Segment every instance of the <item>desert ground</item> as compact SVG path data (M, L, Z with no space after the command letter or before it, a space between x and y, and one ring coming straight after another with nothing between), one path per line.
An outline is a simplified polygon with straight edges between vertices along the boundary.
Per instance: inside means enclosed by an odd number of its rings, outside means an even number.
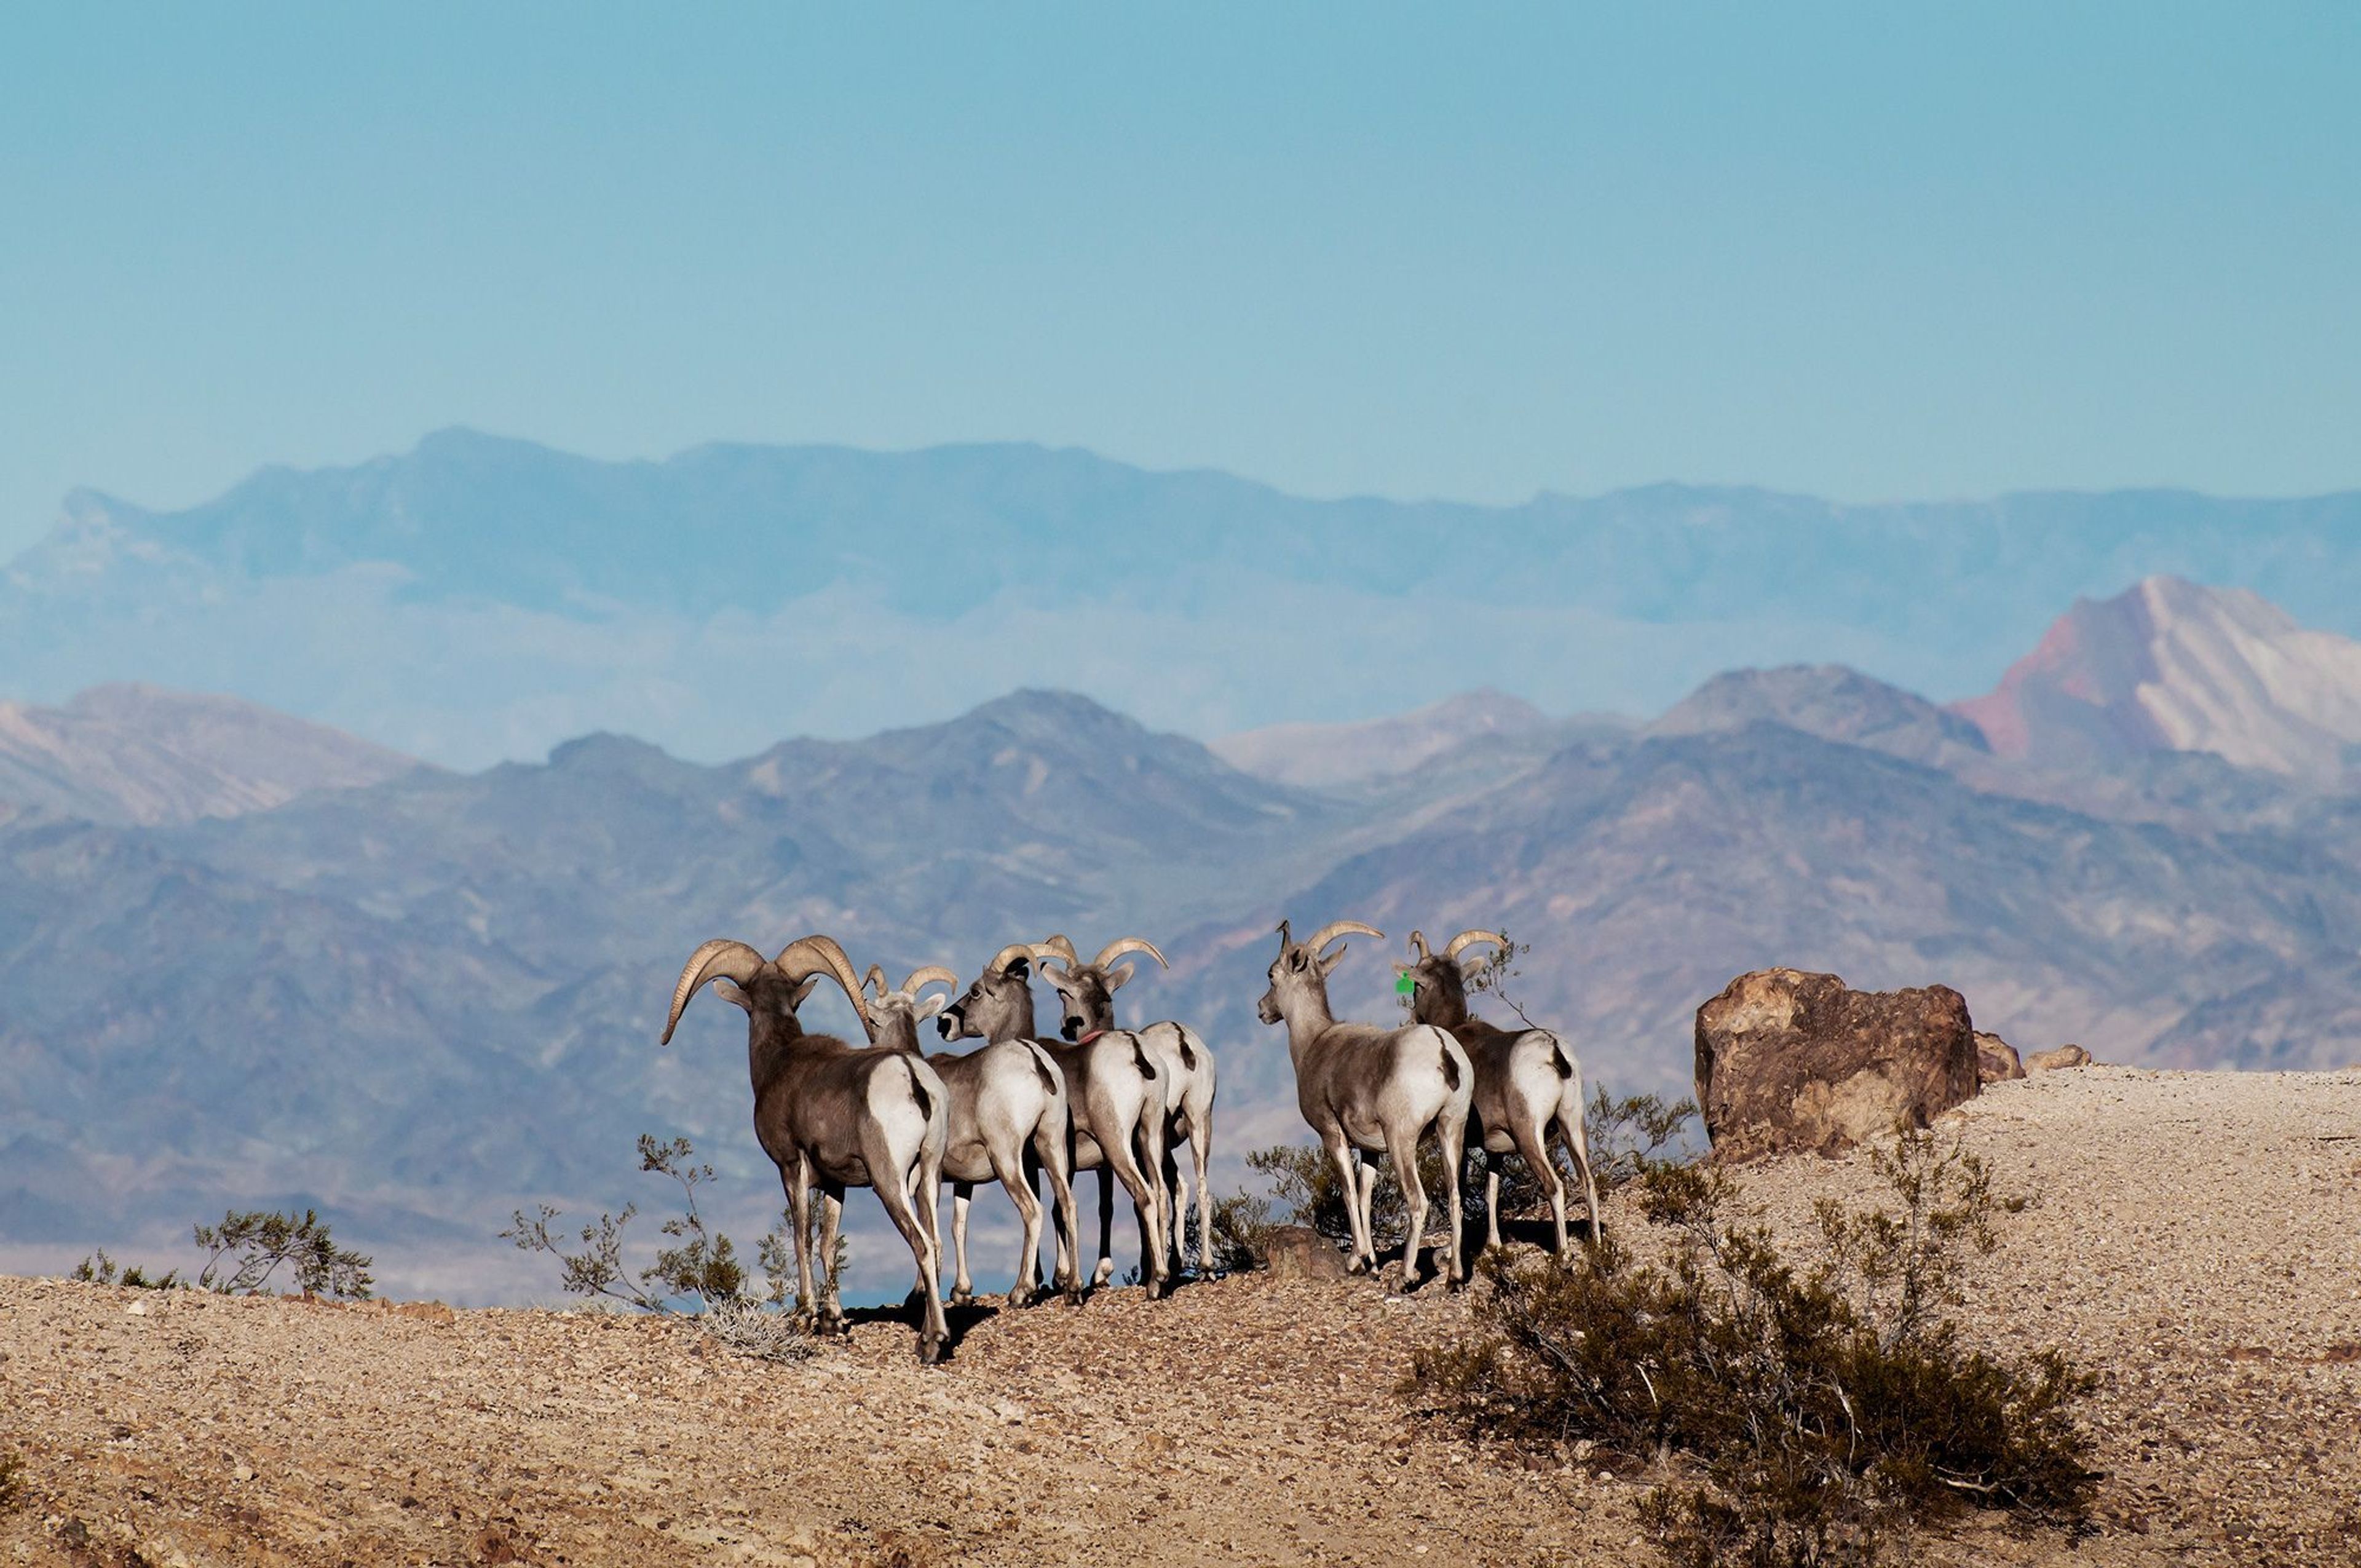
M921 1368L906 1324L872 1321L793 1365L745 1360L680 1321L590 1312L244 1299L0 1278L0 1453L21 1460L14 1501L0 1516L0 1561L116 1564L1299 1563L1645 1563L1633 1510L1653 1473L1477 1447L1409 1414L1395 1390L1415 1346L1463 1332L1468 1301L1433 1287L1404 1299L1369 1278L1319 1285L1240 1277L1189 1285L1162 1303L1118 1288L1083 1305L961 1312L950 1361ZM2090 1067L1995 1086L1945 1120L2036 1205L2005 1222L2003 1250L1978 1268L1969 1317L1993 1345L2060 1345L2103 1379L2086 1412L2105 1473L2093 1534L2079 1542L1982 1526L1918 1545L1916 1561L1954 1563L2340 1563L2361 1561L2361 1073L2235 1076ZM1805 1158L1751 1167L1746 1190L1783 1233L1807 1236L1813 1199L1870 1196L1867 1161ZM1610 1203L1609 1225L1642 1223Z

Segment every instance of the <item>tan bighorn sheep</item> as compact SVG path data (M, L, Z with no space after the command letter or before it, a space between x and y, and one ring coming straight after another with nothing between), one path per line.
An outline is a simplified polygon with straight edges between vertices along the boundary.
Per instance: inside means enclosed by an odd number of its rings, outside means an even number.
M1284 920L1278 926L1280 951L1268 971L1269 987L1257 1004L1264 1024L1286 1023L1301 1110L1344 1179L1353 1234L1352 1270L1377 1269L1371 1211L1376 1168L1360 1161L1358 1150L1383 1150L1390 1160L1408 1209L1402 1267L1405 1289L1420 1279L1420 1254L1428 1203L1416 1162L1419 1140L1432 1128L1440 1146L1445 1178L1449 1238L1448 1278L1455 1284L1466 1279L1460 1242L1461 1172L1474 1073L1466 1053L1447 1031L1420 1023L1398 1028L1334 1020L1325 981L1345 952L1323 953L1334 938L1356 934L1382 939L1383 933L1356 921L1332 921L1305 943L1295 943Z
M1598 1235L1598 1207L1584 1126L1584 1091L1579 1064L1572 1049L1547 1029L1505 1030L1470 1014L1465 983L1481 972L1486 960L1460 956L1479 942L1505 951L1507 939L1500 934L1472 928L1454 937L1440 954L1432 952L1420 931L1410 934L1415 959L1395 968L1412 981L1411 1014L1416 1021L1448 1030L1465 1049L1476 1070L1471 1131L1486 1155L1488 1245L1501 1245L1499 1223L1499 1155L1518 1152L1549 1195L1555 1230L1555 1252L1563 1258L1569 1251L1565 1184L1549 1152L1553 1127L1562 1136L1582 1178L1591 1234Z
M842 1321L834 1270L823 1260L826 1296L816 1298L807 1241L811 1189L823 1191L822 1259L832 1259L845 1189L871 1186L914 1255L924 1298L919 1357L929 1364L939 1359L948 1332L937 1278L939 1179L947 1135L948 1092L933 1069L917 1056L874 1051L803 1030L796 1011L821 975L836 979L868 1028L858 981L842 949L827 936L807 936L789 944L772 960L743 942L719 938L702 943L681 971L660 1044L668 1045L689 998L706 983L748 1014L750 1068L757 1138L778 1169L793 1215L800 1296L825 1323Z
M1047 1051L1064 1075L1072 1119L1074 1171L1099 1169L1100 1252L1092 1284L1104 1285L1115 1271L1112 1252L1113 1177L1129 1193L1141 1219L1144 1247L1142 1277L1151 1294L1162 1294L1169 1277L1156 1176L1162 1162L1162 1089L1153 1059L1135 1035L1115 1030L1085 1043L1038 1038L1029 982L1031 965L1053 950L1018 942L996 954L972 986L937 1016L943 1036L1027 1041Z
M1200 1036L1178 1022L1161 1021L1135 1031L1156 1062L1164 1084L1164 1153L1159 1175L1166 1233L1176 1268L1183 1265L1188 1193L1177 1166L1177 1142L1187 1139L1192 1155L1199 1226L1199 1270L1210 1274L1215 1266L1208 1166L1212 1150L1212 1114L1218 1083L1215 1059ZM1060 1034L1069 1040L1086 1041L1115 1027L1111 995L1132 977L1133 968L1116 960L1137 951L1170 968L1159 949L1143 938L1129 936L1109 943L1087 964L1082 963L1069 938L1058 934L1041 944L1058 956L1040 959L1041 973L1060 994L1064 1013Z
M935 965L911 972L898 990L890 987L884 968L873 965L864 980L874 995L868 1004L878 1047L922 1056L943 1081L949 1095L948 1135L941 1170L952 1186L955 1277L950 1299L955 1305L973 1299L966 1246L969 1212L975 1185L997 1179L1015 1202L1023 1224L1022 1249L1007 1299L1012 1307L1027 1304L1036 1293L1044 1210L1034 1182L1034 1170L1045 1171L1060 1217L1056 1284L1071 1300L1079 1300L1078 1222L1068 1162L1071 1155L1068 1099L1063 1075L1044 1050L1021 1040L989 1044L972 1052L925 1055L919 1049L917 1023L939 1011L958 990L955 973ZM936 983L950 989L920 1006L919 994Z

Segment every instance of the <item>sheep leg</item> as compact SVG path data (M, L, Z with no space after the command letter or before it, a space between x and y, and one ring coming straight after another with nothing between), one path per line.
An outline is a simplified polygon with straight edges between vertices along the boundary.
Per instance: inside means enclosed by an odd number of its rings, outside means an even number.
M994 1173L1018 1210L1023 1228L1023 1244L1014 1280L1005 1299L1010 1306L1023 1306L1033 1299L1042 1224L1042 1206L1022 1170L1022 1155L994 1148L986 1150Z
M798 1283L796 1315L818 1318L819 1303L816 1297L807 1239L810 1235L811 1173L807 1158L798 1156L793 1172L782 1168L782 1179L792 1216Z
M1562 1097L1556 1122L1561 1134L1568 1146L1583 1181L1590 1235L1594 1242L1599 1235L1598 1204L1582 1113L1581 1085L1578 1074L1570 1085L1571 1093Z
M1348 1273L1358 1273L1363 1267L1366 1244L1364 1223L1360 1202L1359 1162L1356 1153L1340 1132L1323 1135L1328 1156L1338 1170L1343 1184L1344 1201L1352 1244L1352 1255L1348 1262Z
M1046 1173L1050 1190L1049 1206L1058 1245L1056 1285L1071 1303L1079 1303L1082 1292L1079 1256L1081 1243L1077 1205L1072 1187L1070 1149L1061 1134L1052 1128L1038 1129L1033 1145L1033 1169Z
M1167 1218L1171 1191L1163 1176L1169 1166L1165 1140L1166 1120L1160 1107L1146 1110L1135 1129L1134 1164L1148 1197L1146 1207L1139 1206L1139 1192L1132 1193L1142 1224L1143 1281L1154 1295L1163 1294L1172 1276L1171 1259L1172 1248Z
M1388 1151L1406 1205L1406 1228L1402 1264L1402 1288L1407 1292L1422 1278L1421 1254L1428 1207L1427 1198L1417 1169L1417 1129L1387 1128ZM1457 1249L1455 1234L1452 1247L1455 1255Z
M1356 1156L1357 1185L1355 1190L1355 1201L1357 1205L1364 1240L1364 1258L1368 1270L1374 1274L1378 1267L1374 1224L1374 1190L1378 1175L1376 1160Z
M1135 1128L1132 1139L1120 1140L1107 1150L1102 1182L1103 1241L1106 1225L1111 1223L1112 1201L1104 1173L1111 1170L1132 1200L1143 1228L1143 1283L1152 1297L1159 1294L1165 1278L1159 1189L1149 1164L1143 1169L1140 1142L1161 1143L1149 1137L1152 1121ZM1160 1158L1160 1148L1151 1148L1150 1158ZM1104 1266L1112 1268L1111 1258Z
M1487 1247L1498 1248L1503 1245L1499 1223L1499 1192L1501 1184L1500 1157L1487 1150L1481 1155L1486 1171L1487 1237Z
M1445 1112L1436 1129L1444 1162L1447 1203L1451 1223L1449 1229L1448 1283L1455 1287L1467 1279L1462 1241L1463 1194L1462 1190L1466 1120L1464 1108L1456 1114Z
M1565 1182L1547 1147L1549 1123L1541 1116L1530 1117L1520 1113L1512 1124L1511 1134L1520 1156L1544 1186L1550 1200L1554 1227L1555 1256L1565 1256L1568 1240L1565 1214L1567 1194ZM1497 1235L1492 1245L1499 1245Z
M939 1294L936 1238L923 1222L905 1182L892 1177L898 1161L882 1135L863 1138L865 1160L873 1175L885 1178L874 1181L873 1188L889 1217L908 1245L918 1266L923 1298L919 1358L927 1364L938 1361L949 1332ZM931 1189L937 1185L922 1168L920 1185ZM930 1207L939 1195L930 1190L926 1196Z
M820 1277L823 1282L821 1313L823 1321L831 1327L841 1325L843 1321L840 1297L840 1280L835 1264L837 1245L842 1212L843 1187L840 1184L823 1184L820 1215Z
M1160 1168L1164 1201L1160 1212L1167 1244L1167 1277L1176 1276L1187 1266L1186 1249L1186 1220L1187 1188L1177 1166L1171 1131L1168 1126Z
M956 1275L950 1299L953 1304L964 1305L972 1299L972 1280L968 1265L967 1238L968 1222L973 1190L972 1183L954 1180L952 1184L952 1229Z
M1213 1213L1208 1174L1211 1137L1210 1116L1192 1114L1190 1136L1194 1170L1200 1240L1200 1268L1208 1275L1214 1270Z
M1110 1161L1103 1158L1099 1170L1100 1179L1098 1190L1099 1246L1097 1262L1092 1278L1092 1289L1105 1286L1112 1277L1114 1266L1111 1253L1111 1235L1114 1201L1114 1180Z

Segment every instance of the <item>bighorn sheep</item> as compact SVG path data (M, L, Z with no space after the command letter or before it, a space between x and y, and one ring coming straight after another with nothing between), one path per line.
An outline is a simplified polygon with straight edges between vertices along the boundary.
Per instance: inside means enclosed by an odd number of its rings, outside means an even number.
M1164 1143L1159 1199L1166 1203L1164 1223L1175 1266L1184 1264L1185 1224L1188 1193L1177 1167L1177 1142L1187 1139L1192 1155L1199 1227L1199 1267L1207 1274L1214 1269L1212 1204L1208 1176L1217 1070L1213 1056L1197 1034L1177 1022L1161 1021L1135 1031L1154 1059L1164 1084ZM1142 938L1122 938L1106 945L1088 964L1082 963L1069 938L1059 934L1041 944L1058 956L1040 959L1041 973L1060 994L1065 1015L1060 1033L1069 1040L1086 1041L1115 1027L1111 995L1132 977L1133 968L1116 961L1133 951L1142 953L1169 969L1161 951Z
M1465 1280L1460 1237L1460 1175L1474 1074L1466 1054L1447 1031L1420 1023L1399 1028L1334 1021L1330 1011L1325 978L1345 956L1341 947L1329 955L1322 950L1340 936L1360 934L1382 939L1382 932L1354 921L1335 921L1323 927L1306 943L1295 943L1285 920L1279 924L1280 952L1268 970L1269 987L1257 1004L1264 1024L1286 1023L1301 1110L1344 1179L1353 1234L1352 1270L1377 1268L1371 1211L1376 1168L1360 1161L1358 1150L1383 1150L1390 1159L1408 1209L1402 1267L1405 1289L1420 1278L1420 1251L1428 1203L1417 1167L1418 1141L1432 1127L1440 1145L1447 1190L1450 1281Z
M961 1304L973 1297L966 1245L970 1205L976 1184L997 1179L1014 1201L1023 1223L1022 1251L1007 1299L1013 1307L1029 1302L1036 1290L1044 1211L1032 1177L1036 1167L1045 1172L1060 1215L1056 1285L1071 1299L1079 1299L1078 1223L1071 1181L1070 1115L1064 1076L1042 1048L1020 1040L990 1044L969 1053L939 1053L924 1058L944 1083L949 1096L948 1134L941 1170L952 1185L955 1277L950 1300ZM877 1046L919 1056L917 1022L938 1012L951 997L939 993L922 1008L918 995L937 983L957 992L956 974L939 966L918 969L893 990L882 967L873 965L865 979L874 996L868 1003Z
M720 996L747 1013L756 1136L778 1168L793 1214L800 1299L826 1323L842 1320L834 1270L824 1260L825 1299L816 1298L807 1241L811 1190L817 1185L824 1194L822 1258L832 1258L845 1189L871 1186L913 1253L924 1298L919 1356L928 1363L938 1360L948 1331L939 1290L937 1203L947 1131L948 1092L935 1070L917 1056L877 1052L803 1030L796 1012L819 976L834 977L862 1014L858 981L842 949L829 937L797 938L769 961L746 943L708 939L691 955L677 981L661 1043L668 1045L690 996L710 981Z
M1135 1035L1115 1030L1082 1043L1038 1038L1029 981L1031 964L1054 950L1018 943L997 953L967 992L939 1013L937 1025L946 1038L981 1036L991 1041L1026 1040L1047 1051L1064 1075L1072 1119L1074 1171L1099 1169L1100 1256L1093 1275L1093 1286L1104 1285L1114 1271L1111 1243L1113 1196L1110 1175L1128 1191L1141 1218L1144 1244L1143 1279L1152 1294L1161 1294L1169 1277L1157 1179L1162 1162L1163 1092L1153 1060Z
M1465 983L1480 972L1486 960L1460 956L1478 942L1505 950L1505 937L1474 928L1453 937L1440 954L1432 952L1420 931L1410 934L1415 960L1395 968L1412 981L1411 1014L1417 1022L1446 1029L1457 1039L1475 1067L1471 1130L1484 1152L1487 1173L1488 1245L1500 1245L1499 1221L1499 1156L1514 1149L1544 1187L1551 1202L1558 1256L1569 1252L1565 1184L1549 1152L1552 1127L1562 1135L1582 1177L1591 1232L1597 1235L1599 1212L1585 1133L1583 1078L1574 1051L1546 1029L1505 1030L1470 1014Z

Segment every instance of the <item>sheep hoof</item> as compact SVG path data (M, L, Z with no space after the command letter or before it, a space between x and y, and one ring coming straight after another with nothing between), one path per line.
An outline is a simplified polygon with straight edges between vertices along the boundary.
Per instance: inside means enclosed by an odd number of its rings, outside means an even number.
M923 1365L937 1365L940 1362L942 1352L942 1343L939 1336L928 1334L922 1337L919 1348L919 1359Z
M964 1306L972 1304L973 1300L972 1289L964 1286L954 1288L950 1298L950 1304L955 1306Z

